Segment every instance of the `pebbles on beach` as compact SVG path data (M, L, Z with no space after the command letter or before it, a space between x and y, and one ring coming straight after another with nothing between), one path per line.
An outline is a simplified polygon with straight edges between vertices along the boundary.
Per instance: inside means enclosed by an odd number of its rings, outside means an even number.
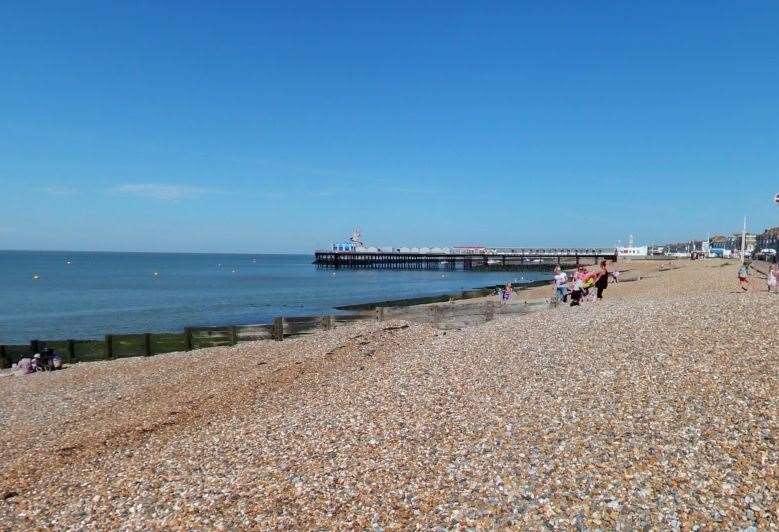
M284 342L259 342L193 352L77 365L62 372L0 380L0 493L0 528L311 528L506 527L691 529L702 525L742 529L779 527L779 418L779 297L757 292L736 293L735 268L683 261L680 269L609 287L603 302L552 309L525 316L500 316L494 321L459 330L444 330L396 321L356 324Z

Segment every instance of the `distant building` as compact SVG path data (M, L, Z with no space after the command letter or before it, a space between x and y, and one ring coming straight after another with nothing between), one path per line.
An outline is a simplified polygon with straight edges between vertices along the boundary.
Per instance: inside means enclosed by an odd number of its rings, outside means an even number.
M709 242L702 240L692 240L684 242L670 243L664 246L666 255L679 257L690 256L691 253L696 251L706 253L709 251Z
M731 239L724 235L714 235L709 240L709 244L711 249L731 249Z
M653 245L648 247L648 254L653 256L660 255L664 255L666 251L666 247L664 246L657 245Z
M362 234L359 228L355 227L348 241L334 244L332 246L332 251L344 251L348 252L361 251L365 251L366 249L362 240Z
M759 252L765 249L771 249L775 250L775 253L779 254L779 226L766 229L763 233L756 235L755 240L755 249Z
M627 246L617 246L617 253L619 257L639 257L641 256L646 257L648 254L648 246L635 246L633 237L632 233L629 237L628 244Z
M483 245L478 244L476 245L470 245L456 246L452 249L453 253L458 254L483 254L487 252L487 247Z
M757 235L750 233L745 233L745 251L748 253L752 253L755 249ZM739 233L734 233L732 240L733 245L732 249L735 251L740 252L741 248L741 243L742 235L739 231Z
M641 256L646 257L648 254L648 246L625 246L617 248L617 253L619 257L637 257Z

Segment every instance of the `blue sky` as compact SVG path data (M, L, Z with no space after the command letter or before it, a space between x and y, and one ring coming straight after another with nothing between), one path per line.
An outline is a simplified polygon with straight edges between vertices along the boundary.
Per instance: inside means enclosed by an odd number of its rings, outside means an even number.
M779 2L760 2L373 2L367 3L169 2L4 2L0 8L0 248L100 250L302 252L343 239L355 224L362 226L368 243L380 245L441 245L475 243L502 245L611 245L633 232L641 242L679 240L739 229L745 213L752 231L779 224L779 209L770 202L779 187Z

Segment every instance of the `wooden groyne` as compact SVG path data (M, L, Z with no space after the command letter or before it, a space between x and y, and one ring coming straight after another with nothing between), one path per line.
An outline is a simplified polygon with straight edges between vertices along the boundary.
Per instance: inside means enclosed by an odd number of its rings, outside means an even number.
M566 266L575 266L596 263L601 260L617 260L616 250L599 248L545 248L531 249L522 249L500 250L486 253L437 253L429 252L421 253L394 251L346 251L316 250L314 264L321 267L342 268L403 269L445 269L482 270L497 269L501 270L514 269L546 269L555 265Z
M483 320L491 319L496 314L528 312L532 305L499 305L497 301L478 302L470 306L432 305L428 303L447 303L457 300L479 298L492 294L496 287L486 287L430 297L388 301L341 307L335 310L347 310L351 312L322 316L279 316L269 324L227 325L187 327L181 332L121 334L107 334L101 339L30 340L29 344L15 345L0 344L0 368L7 368L21 359L38 352L44 347L52 348L62 356L65 363L88 362L138 356L149 356L171 352L188 351L205 348L236 345L241 342L264 340L281 341L286 338L307 334L363 320L382 320L392 318L407 318L419 321L437 323L448 320L459 319L466 315ZM517 289L528 288L547 281L517 285Z

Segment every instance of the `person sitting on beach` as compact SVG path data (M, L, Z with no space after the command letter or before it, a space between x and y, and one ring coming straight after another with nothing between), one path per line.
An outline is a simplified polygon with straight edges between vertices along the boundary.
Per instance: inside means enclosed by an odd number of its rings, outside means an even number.
M583 281L581 277L577 277L575 273L574 277L573 288L571 292L571 299L570 306L579 306L582 298L583 286Z
M746 265L742 264L738 271L738 275L740 286L743 291L748 291L748 269Z
M555 266L554 271L554 277L553 284L555 288L555 296L558 301L567 302L567 274L564 272L562 272L560 266Z

